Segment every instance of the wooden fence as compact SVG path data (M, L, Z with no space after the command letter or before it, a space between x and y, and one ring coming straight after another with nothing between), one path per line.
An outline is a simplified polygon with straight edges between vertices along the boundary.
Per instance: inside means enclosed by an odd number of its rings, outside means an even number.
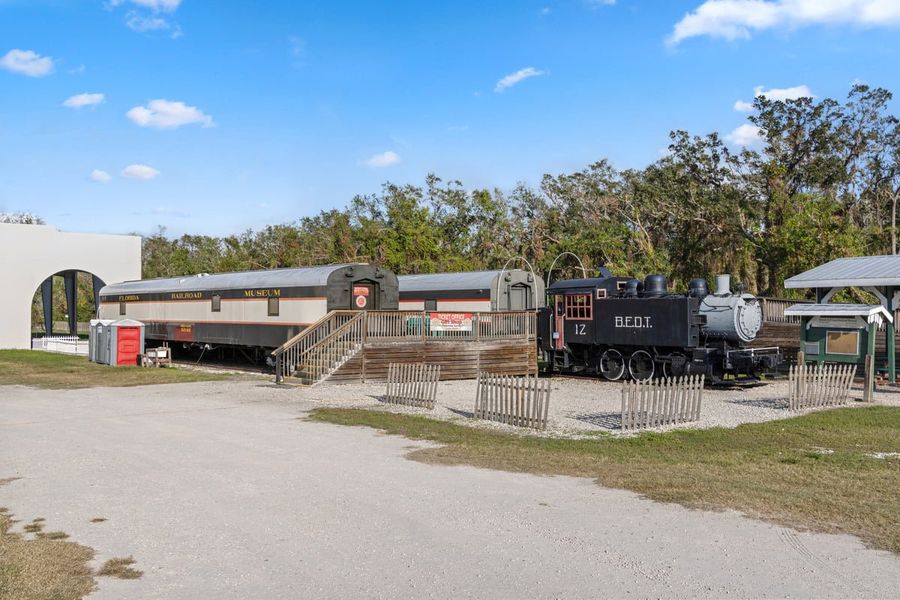
M438 383L440 379L440 365L431 365L423 363L391 363L388 368L387 389L385 401L389 403L433 409L435 405Z
M622 430L630 430L667 425L698 420L700 416L705 377L701 375L690 375L681 377L643 381L626 381L622 388Z
M474 414L475 418L494 421L515 426L544 430L547 424L550 395L550 380L531 376L510 376L485 373L479 373L478 378Z
M856 365L852 364L840 365L810 365L802 363L790 367L789 374L789 410L839 405L847 402L856 370Z

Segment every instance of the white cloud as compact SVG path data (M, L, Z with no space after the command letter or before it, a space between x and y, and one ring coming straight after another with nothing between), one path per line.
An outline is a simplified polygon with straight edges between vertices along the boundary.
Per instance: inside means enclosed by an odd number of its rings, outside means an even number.
M517 72L505 76L498 81L495 87L495 92L502 92L528 78L539 76L545 73L532 67L527 67L516 71Z
M900 25L900 3L896 0L705 0L700 6L685 15L675 26L667 41L672 46L686 39L701 36L730 40L749 39L752 33L777 28L791 29L816 25L854 25L863 27L894 26Z
M126 24L131 30L138 32L143 32L165 30L172 28L167 20L159 17L146 17L132 12L127 15Z
M128 2L144 8L150 9L156 12L174 12L180 5L182 0L110 0L109 6L116 7Z
M399 155L392 151L385 151L385 152L374 155L361 163L369 167L376 168L382 168L396 165L400 163L401 159Z
M787 88L773 88L766 91L763 86L756 86L754 89L754 97L764 96L768 99L774 101L779 101L792 100L804 97L814 98L816 97L806 84Z
M94 169L90 174L90 178L94 181L104 183L110 181L112 177L108 172L98 169Z
M753 146L758 144L762 141L761 129L757 126L745 123L739 126L726 136L726 139L736 145L744 147Z
M87 106L97 105L105 101L105 95L101 93L82 93L67 98L62 104L63 106L78 109Z
M171 129L185 125L197 123L205 127L215 126L212 117L205 114L199 109L179 101L170 101L163 99L150 100L146 106L137 106L129 110L126 114L129 119L140 126Z
M32 77L42 77L48 75L54 71L54 63L52 57L44 57L30 50L11 49L0 60L0 68L16 73Z
M812 98L816 97L807 85L799 85L787 88L774 88L767 90L762 86L756 86L754 89L754 97L759 97L764 96L768 99L774 101L781 101L792 100L805 97ZM754 108L753 103L739 100L734 103L734 110L741 112L752 112Z
M128 166L121 172L122 176L130 178L147 180L152 179L158 176L161 172L156 169L147 165L139 164L133 164Z

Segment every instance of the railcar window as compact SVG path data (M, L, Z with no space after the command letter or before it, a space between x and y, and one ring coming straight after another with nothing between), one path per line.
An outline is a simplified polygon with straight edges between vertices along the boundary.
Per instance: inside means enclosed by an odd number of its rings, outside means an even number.
M576 295L567 295L565 298L565 314L567 319L578 320L587 320L592 319L592 303L590 294L580 294Z
M268 316L279 316L279 297L268 297Z
M618 281L617 284L617 289L618 291L622 291L626 289L627 287L627 281Z
M427 311L436 311L437 309L437 300L435 299L428 299L430 300L425 300L424 309Z
M605 299L607 296L607 290L605 289L597 289L596 292L596 298L599 299Z
M126 302L119 302L119 312L120 316L122 316L126 315Z
M211 299L211 312L221 312L221 296L218 294L214 294Z

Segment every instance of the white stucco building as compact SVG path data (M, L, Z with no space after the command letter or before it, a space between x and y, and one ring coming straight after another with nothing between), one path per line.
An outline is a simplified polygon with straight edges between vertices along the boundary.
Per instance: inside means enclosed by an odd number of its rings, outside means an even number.
M89 273L106 283L141 279L141 238L137 236L90 234L61 232L53 226L8 224L0 224L0 280L3 288L0 294L0 348L31 348L31 308L34 295L45 280L58 273L69 271L81 271Z

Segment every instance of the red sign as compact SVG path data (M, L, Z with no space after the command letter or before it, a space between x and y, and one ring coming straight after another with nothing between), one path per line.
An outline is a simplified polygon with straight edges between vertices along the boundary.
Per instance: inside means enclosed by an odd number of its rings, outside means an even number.
M367 303L367 299L365 295L358 295L360 296L356 296L355 303L357 307L361 309L365 307Z
M429 313L430 323L430 329L433 331L472 331L472 323L473 313Z
M187 324L183 323L175 326L174 339L178 341L193 341L193 324Z
M359 287L355 286L353 289L353 296L368 296L370 292L368 287L359 286Z

